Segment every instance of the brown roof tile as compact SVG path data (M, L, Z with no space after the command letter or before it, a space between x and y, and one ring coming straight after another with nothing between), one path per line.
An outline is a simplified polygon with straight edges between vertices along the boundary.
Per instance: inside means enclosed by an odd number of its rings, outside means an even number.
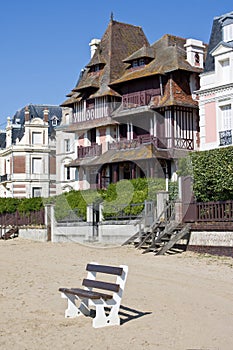
M92 87L96 89L98 96L103 96L109 93L112 94L112 90L108 86L111 81L119 78L124 71L125 65L123 61L124 58L129 56L145 45L149 46L148 41L141 27L131 25L111 20L98 46L96 51L91 60L86 67L87 67L74 90L79 91ZM100 72L90 73L90 67L104 62L104 67Z
M140 68L141 69L133 70L126 69L123 75L118 79L114 81L111 85L113 86L117 84L136 79L158 74L165 74L179 69L187 71L196 72L201 72L203 69L193 67L187 62L186 57L186 52L184 46L186 39L166 34L159 40L154 43L151 48L154 52L155 58L147 65Z

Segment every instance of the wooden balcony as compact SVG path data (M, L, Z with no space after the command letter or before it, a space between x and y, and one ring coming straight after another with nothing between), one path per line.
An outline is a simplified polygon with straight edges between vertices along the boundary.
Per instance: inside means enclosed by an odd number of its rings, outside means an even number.
M132 140L120 140L119 142L109 143L108 148L109 149L125 149L136 148L144 144L152 144L158 149L174 149L172 148L178 149L193 150L194 148L194 141L190 139L182 139L174 138L176 139L168 138L158 138L148 134L144 135L141 135L136 138Z
M81 146L78 146L77 151L77 155L79 159L85 158L88 157L100 156L102 153L102 145L99 145L95 143L90 146L85 147Z
M156 88L158 89L151 89L143 91L140 91L133 93L124 94L122 98L122 101L123 109L133 108L141 106L147 106L150 102L152 97L161 95L160 94L160 88Z

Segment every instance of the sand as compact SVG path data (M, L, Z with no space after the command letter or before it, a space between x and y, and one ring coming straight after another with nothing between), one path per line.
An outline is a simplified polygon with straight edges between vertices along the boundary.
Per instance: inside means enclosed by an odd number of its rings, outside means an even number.
M43 243L17 238L6 241L0 241L0 268L1 278L0 301L0 349L34 350L43 349L87 350L91 349L116 350L138 349L183 350L233 350L233 259L207 256L185 253L168 256L155 256L151 253L143 254L132 246L116 247L90 247L73 243ZM58 287L81 287L81 280L86 276L85 265L91 261L114 265L125 264L129 265L129 273L122 301L121 316L122 325L94 329L91 317L65 318L66 300L61 298Z

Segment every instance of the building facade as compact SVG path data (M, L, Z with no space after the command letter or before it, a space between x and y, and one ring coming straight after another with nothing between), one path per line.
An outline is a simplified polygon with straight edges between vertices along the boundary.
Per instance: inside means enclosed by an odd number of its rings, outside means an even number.
M175 176L177 159L190 151L197 149L199 145L199 136L198 103L195 99L194 91L199 89L199 75L203 70L205 47L201 41L192 39L185 39L170 35L164 35L161 39L150 45L141 27L118 22L112 18L101 40L94 39L90 44L91 48L91 60L82 71L76 87L67 95L68 99L62 103L62 107L69 107L72 111L72 119L71 124L63 127L64 135L75 135L70 142L74 144L72 160L65 164L69 177L73 168L71 186L76 189L99 188L106 188L109 183L116 182L123 179L133 179L139 177L162 177L171 178ZM65 140L61 138L56 148L63 147Z
M200 150L205 150L232 145L233 125L233 12L214 18L208 49L204 71L201 75L200 80L200 89L197 93L199 97L200 119Z
M0 154L0 197L28 198L41 196L48 197L56 194L56 150L55 133L54 128L61 123L62 112L62 108L58 106L29 105L23 108L16 113L12 119L8 118L7 123L6 130L0 133L0 139L1 143Z

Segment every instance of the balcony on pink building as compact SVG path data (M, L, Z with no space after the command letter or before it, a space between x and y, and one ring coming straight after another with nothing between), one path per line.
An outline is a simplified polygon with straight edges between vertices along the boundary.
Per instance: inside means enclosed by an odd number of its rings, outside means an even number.
M90 146L82 147L84 146L78 146L77 150L77 154L78 158L84 158L89 157L100 156L102 153L102 145L98 145L97 143L94 143Z
M150 89L133 93L124 94L122 100L123 108L125 109L132 108L149 105L150 102L152 97L161 95L160 94L160 88L155 88L157 89Z

